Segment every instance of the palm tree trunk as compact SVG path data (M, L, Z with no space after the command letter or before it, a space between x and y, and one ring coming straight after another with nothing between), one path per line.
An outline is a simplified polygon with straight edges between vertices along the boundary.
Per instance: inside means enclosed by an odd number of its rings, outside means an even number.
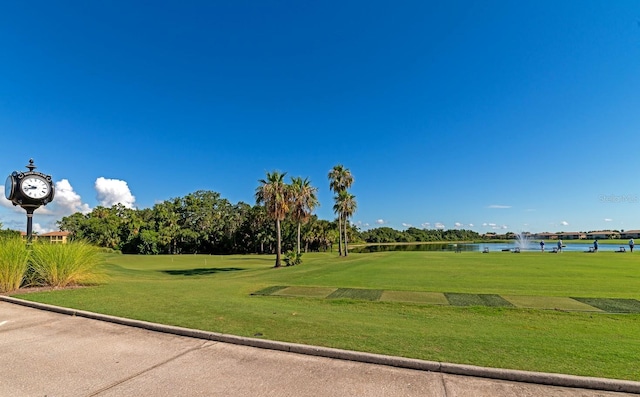
M345 215L344 230L344 255L345 257L348 255L347 228L348 223L348 219Z
M298 222L297 235L297 253L300 254L301 236L301 224L302 223Z
M338 245L339 252L339 256L342 256L342 215L339 215L339 247Z
M276 221L277 237L276 258L275 266L273 267L281 267L281 234L280 221L278 218Z

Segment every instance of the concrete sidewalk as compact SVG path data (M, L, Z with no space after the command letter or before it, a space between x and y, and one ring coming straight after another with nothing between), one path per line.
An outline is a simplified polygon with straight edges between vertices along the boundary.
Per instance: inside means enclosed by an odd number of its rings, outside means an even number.
M640 382L635 382L494 369L432 362L252 339L142 322L28 302L0 295L0 396L300 396L419 396L424 397L481 396L584 396L627 396L640 394Z

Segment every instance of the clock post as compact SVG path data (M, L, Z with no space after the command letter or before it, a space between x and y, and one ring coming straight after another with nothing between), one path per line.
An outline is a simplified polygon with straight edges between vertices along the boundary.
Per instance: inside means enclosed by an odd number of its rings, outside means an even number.
M7 178L5 184L5 195L7 199L11 201L14 206L19 206L26 210L27 216L27 241L32 242L33 220L33 214L36 209L47 204L53 200L55 192L51 176L35 171L36 167L32 158L29 163L26 167L29 171L25 172L13 171Z

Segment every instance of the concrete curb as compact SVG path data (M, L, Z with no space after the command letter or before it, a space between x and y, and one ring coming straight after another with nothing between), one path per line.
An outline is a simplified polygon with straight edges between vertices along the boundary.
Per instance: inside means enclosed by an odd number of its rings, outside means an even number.
M58 313L114 323L154 331L207 340L274 350L345 360L448 374L468 376L545 385L586 389L640 394L640 382L602 378L513 370L446 363L360 352L315 346L243 337L232 335L198 330L118 317L28 301L8 296L0 295L0 301Z

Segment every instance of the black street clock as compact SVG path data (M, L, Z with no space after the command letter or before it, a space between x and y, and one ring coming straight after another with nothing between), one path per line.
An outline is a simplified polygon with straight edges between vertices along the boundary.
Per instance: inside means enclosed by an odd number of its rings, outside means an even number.
M32 220L33 212L38 208L47 204L53 200L55 191L51 176L35 171L36 167L32 158L26 168L30 171L24 172L13 171L7 178L5 184L5 197L12 202L14 206L19 206L27 211L27 238L31 241L32 231Z

